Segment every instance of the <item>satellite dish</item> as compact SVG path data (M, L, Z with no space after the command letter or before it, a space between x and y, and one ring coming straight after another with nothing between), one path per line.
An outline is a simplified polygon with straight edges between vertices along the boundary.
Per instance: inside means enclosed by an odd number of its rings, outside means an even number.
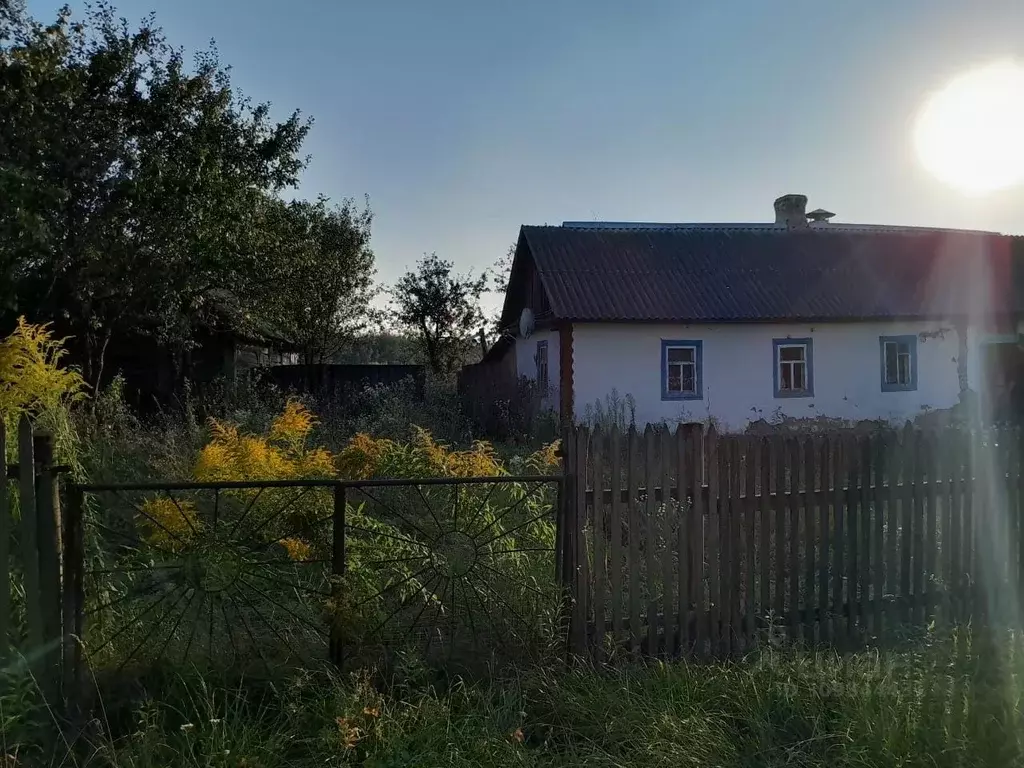
M535 319L532 310L528 308L524 308L522 311L519 322L520 335L525 339L529 338L535 327Z

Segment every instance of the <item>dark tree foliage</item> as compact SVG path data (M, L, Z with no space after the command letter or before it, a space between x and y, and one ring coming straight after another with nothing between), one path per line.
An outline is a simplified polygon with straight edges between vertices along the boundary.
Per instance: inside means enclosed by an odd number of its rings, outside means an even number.
M51 321L76 339L78 355L90 382L100 381L105 351L111 340L146 334L177 354L189 349L201 329L221 327L226 313L256 326L275 325L313 358L324 353L334 335L351 324L374 271L368 244L370 216L347 203L333 208L326 202L284 204L277 196L294 185L307 160L300 151L312 123L296 112L282 122L272 120L268 104L254 104L232 90L228 72L212 50L198 55L194 67L187 67L181 50L171 47L150 16L135 29L101 3L77 21L65 7L51 25L38 24L10 1L0 8L0 255L0 313L7 324L19 313L34 321Z
M323 363L334 359L356 334L364 329L370 302L373 297L374 257L369 245L372 216L368 208L359 211L349 199L334 207L323 197L313 203L302 201L285 204L275 200L268 205L268 214L272 220L268 229L277 240L269 252L274 256L266 266L267 279L262 288L261 305L268 320L283 330L297 344L305 363Z

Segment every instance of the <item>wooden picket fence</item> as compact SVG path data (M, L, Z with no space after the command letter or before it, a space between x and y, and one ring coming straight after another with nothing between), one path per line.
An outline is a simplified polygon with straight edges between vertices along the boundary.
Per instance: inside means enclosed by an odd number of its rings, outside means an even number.
M62 468L53 465L53 445L50 436L34 434L32 423L24 416L18 425L17 446L17 461L6 466L7 482L0 484L0 665L12 664L13 652L19 654L30 664L37 683L49 702L56 704L61 698L63 666L62 661L73 641L62 630L67 609L61 587L63 569L61 540L62 536L58 476ZM0 446L7 446L6 426L0 419ZM15 601L12 587L17 584L23 587Z
M576 429L567 435L565 450L569 502L566 511L568 588L572 591L569 650L599 656L622 649L656 657L738 655L771 636L846 647L882 640L908 627L939 621L1019 621L1024 593L1024 537L1021 530L1021 435L1017 429L917 431L908 424L905 429L867 434L848 432L794 436L724 436L694 428L623 433Z

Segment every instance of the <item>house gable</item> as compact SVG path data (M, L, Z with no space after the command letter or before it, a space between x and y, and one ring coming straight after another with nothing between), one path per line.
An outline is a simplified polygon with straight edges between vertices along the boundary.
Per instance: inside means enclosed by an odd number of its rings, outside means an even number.
M533 311L535 320L539 325L547 325L554 317L549 296L526 238L521 232L517 245L510 274L509 283L506 290L500 322L503 332L518 336L518 324L523 309L528 308Z

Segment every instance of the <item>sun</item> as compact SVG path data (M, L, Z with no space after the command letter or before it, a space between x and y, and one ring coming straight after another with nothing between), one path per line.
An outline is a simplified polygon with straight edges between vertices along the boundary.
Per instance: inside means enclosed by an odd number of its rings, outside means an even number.
M917 116L914 128L914 145L921 164L938 179L968 194L979 195L1024 183L1024 65L1011 61L1004 61L977 68L960 75L929 96Z

